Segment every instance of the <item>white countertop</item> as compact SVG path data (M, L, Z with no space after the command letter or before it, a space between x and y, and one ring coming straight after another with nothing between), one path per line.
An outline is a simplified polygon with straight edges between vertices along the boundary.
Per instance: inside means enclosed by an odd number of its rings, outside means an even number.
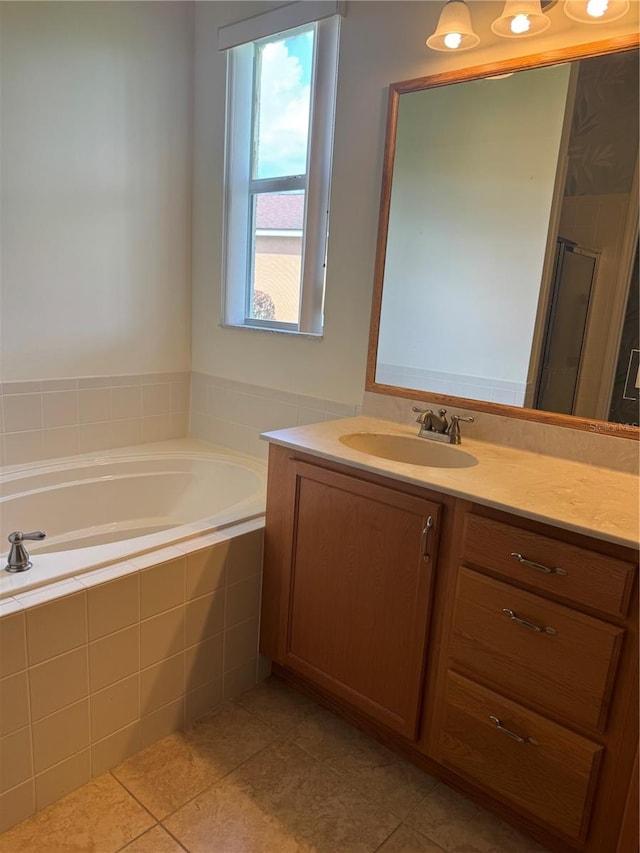
M381 458L349 448L339 441L340 436L355 433L381 433L417 437L418 427L362 416L263 433L262 438L278 445L402 481L431 488L435 490L566 529L623 545L637 547L639 540L639 481L635 475L470 439L464 436L460 448L448 446L451 451L462 450L476 457L479 464L464 468L445 468L408 464Z

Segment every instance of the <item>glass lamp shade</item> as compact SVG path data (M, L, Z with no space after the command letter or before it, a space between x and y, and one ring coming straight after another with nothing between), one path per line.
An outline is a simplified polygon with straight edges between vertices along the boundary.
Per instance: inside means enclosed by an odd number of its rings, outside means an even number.
M630 8L630 0L566 0L564 7L565 14L572 20L582 23L594 24L611 22L623 17Z
M521 38L539 34L545 31L551 25L548 17L542 13L540 0L506 0L502 15L493 22L491 26L492 31L497 35L510 38Z
M431 49L441 51L467 50L476 46L480 40L473 30L468 7L463 0L449 0L441 13L436 30L426 41L426 45Z

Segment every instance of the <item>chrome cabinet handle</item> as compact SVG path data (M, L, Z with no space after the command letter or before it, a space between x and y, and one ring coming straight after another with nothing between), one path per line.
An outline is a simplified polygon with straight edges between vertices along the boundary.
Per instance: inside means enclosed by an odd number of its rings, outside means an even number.
M538 633L546 633L550 635L554 635L558 632L551 627L545 626L541 626L518 617L514 611L508 608L503 608L501 612L508 616L512 621L521 626Z
M510 555L516 559L522 564L539 572L547 574L554 574L563 576L567 576L567 571L559 567L548 567L533 561L526 559L522 554L515 552L511 552Z
M433 526L433 520L432 516L428 516L425 522L424 528L422 532L421 549L424 562L430 562L430 555L427 550L428 546L429 534Z
M500 719L490 714L489 718L494 724L497 729L515 741L521 744L538 744L535 739L521 736L509 729L505 727Z

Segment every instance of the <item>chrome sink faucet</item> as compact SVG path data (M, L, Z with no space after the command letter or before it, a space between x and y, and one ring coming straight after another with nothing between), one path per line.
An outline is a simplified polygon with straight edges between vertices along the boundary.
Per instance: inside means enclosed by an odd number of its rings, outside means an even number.
M461 436L459 422L461 421L470 423L474 421L474 417L464 417L453 414L449 422L446 416L447 410L443 408L439 409L436 415L432 410L424 410L414 406L411 411L418 414L416 422L420 424L419 437L427 438L456 445L461 443Z

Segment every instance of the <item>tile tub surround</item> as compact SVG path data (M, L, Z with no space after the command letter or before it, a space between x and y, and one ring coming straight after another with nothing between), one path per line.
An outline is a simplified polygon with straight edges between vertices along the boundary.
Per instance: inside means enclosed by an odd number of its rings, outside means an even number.
M189 395L189 372L182 372L17 382L4 382L0 388L0 464L10 465L149 442L185 437L188 431Z
M194 371L191 375L191 401L190 436L228 447L240 452L264 459L267 454L266 445L259 440L260 433L269 430L314 423L354 416L359 408L358 403L347 404L233 381Z
M333 853L441 853L445 850L472 853L542 853L542 848L482 809L281 682L271 679L227 703L183 733L170 735L0 836L0 850L10 853L99 850L103 853L212 853L216 851L243 851L247 853L302 853L321 850Z
M183 729L228 698L234 697L268 675L268 664L257 654L263 532L262 521L239 524L233 538L228 532L215 534L81 576L82 580L65 581L0 603L0 829L4 830L172 732Z

